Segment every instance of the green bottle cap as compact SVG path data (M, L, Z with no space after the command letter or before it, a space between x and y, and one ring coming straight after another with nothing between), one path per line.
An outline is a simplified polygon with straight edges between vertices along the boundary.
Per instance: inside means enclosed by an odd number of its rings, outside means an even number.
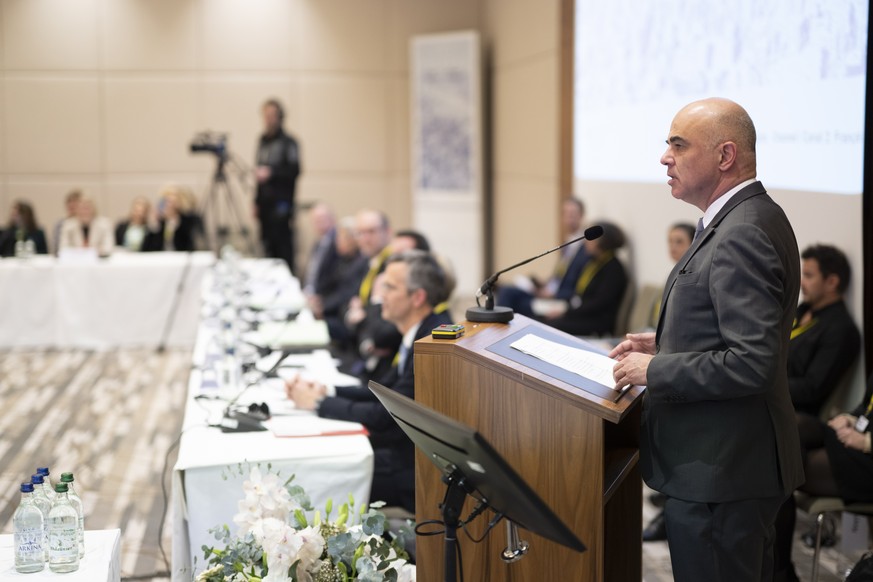
M61 482L60 482L55 485L55 492L58 493L64 493L68 492L68 487L67 483Z
M61 482L65 483L69 483L74 482L74 480L73 473L69 472L66 472L61 475Z

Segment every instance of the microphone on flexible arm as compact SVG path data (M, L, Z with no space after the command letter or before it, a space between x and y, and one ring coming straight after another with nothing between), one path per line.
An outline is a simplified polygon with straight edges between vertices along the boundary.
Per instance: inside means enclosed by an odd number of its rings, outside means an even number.
M488 323L507 323L513 319L514 313L511 308L494 305L494 287L500 275L572 244L585 240L594 240L600 237L604 231L602 226L596 225L586 229L582 236L564 243L533 257L527 259L497 272L490 276L477 290L476 295L477 306L468 308L466 312L466 319L471 322ZM479 304L479 300L484 295L486 299L484 308Z

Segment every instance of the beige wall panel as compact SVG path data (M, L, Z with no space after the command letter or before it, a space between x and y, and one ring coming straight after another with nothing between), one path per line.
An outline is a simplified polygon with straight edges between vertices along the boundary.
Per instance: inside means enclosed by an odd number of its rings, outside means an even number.
M494 118L492 151L495 174L543 178L555 178L558 174L558 107L559 103L558 86L558 56L554 54L534 59L521 65L498 69L493 76L493 94Z
M2 184L3 175L6 171L6 149L7 151L6 138L7 134L5 121L6 113L5 80L2 74L0 74L0 184ZM2 39L0 39L0 43L2 43Z
M380 173L386 171L387 138L387 107L388 83L380 78L341 76L303 78L301 87L303 120L299 134L307 172L353 172Z
M451 32L470 29L477 29L480 21L480 2L476 0L431 0L425 1L389 0L388 31L388 70L408 72L409 68L409 49L410 39L415 35L442 32Z
M98 63L98 0L0 0L2 15L3 66L8 70L36 70L97 69Z
M530 58L546 52L557 51L559 47L560 0L491 0L486 3L485 14L485 30L492 41L491 46L492 63L498 67Z
M494 182L495 200L494 214L495 246L495 270L505 268L526 258L533 256L558 244L560 236L558 230L557 217L558 197L557 179L547 179L527 180L513 177L507 178L496 176ZM554 266L554 260L544 258L520 269L518 273L534 273L542 277L548 276ZM508 273L506 283L513 279Z
M197 12L194 0L108 0L103 3L103 39L101 49L102 67L112 70L193 70L196 64Z
M409 172L402 172L392 173L388 181L388 207L386 211L389 215L395 228L404 229L413 228L412 205L411 178Z
M388 145L387 154L387 168L392 171L400 171L408 174L410 170L411 131L410 124L410 86L408 77L402 77L392 78L387 81L388 87L387 118ZM408 182L406 186L407 192L411 189Z
M202 25L202 46L200 50L203 68L209 70L286 70L298 68L301 50L301 25L300 11L301 4L320 4L321 2L305 2L301 0L260 0L254 1L224 0L199 0Z
M105 80L103 99L106 147L105 157L107 172L138 172L149 171L168 172L191 171L207 171L211 162L202 156L189 154L189 144L194 135L200 128L195 81L183 78L115 78Z
M308 71L364 71L377 72L385 70L387 46L387 0L358 0L352 3L345 0L310 0L302 2L300 13L300 28L303 40L302 67Z
M331 206L338 217L352 215L362 208L373 208L384 211L394 220L393 210L389 208L391 198L388 180L381 176L346 176L315 174L310 173L302 176L298 183L298 189L306 194L298 199L298 203L309 203L319 201L325 202ZM301 213L302 219L305 220L305 213Z
M95 199L99 213L104 214L106 210L106 199L99 175L64 176L60 175L46 179L41 177L25 178L9 178L7 182L7 191L6 198L9 203L17 199L22 199L31 203L34 207L38 224L45 230L50 246L54 244L53 238L53 229L56 222L65 217L64 199L68 192L75 188L81 189L83 193ZM8 215L8 204L0 206L0 223L5 225Z
M6 78L5 85L4 134L7 173L20 173L100 172L100 142L99 89L97 78Z
M253 165L257 141L263 129L261 107L264 101L270 98L276 98L281 102L286 113L285 128L291 134L297 136L301 117L299 93L297 83L292 81L289 75L211 75L201 82L202 106L199 114L202 121L202 128L228 134L228 144L230 151L237 155L245 166L249 167Z

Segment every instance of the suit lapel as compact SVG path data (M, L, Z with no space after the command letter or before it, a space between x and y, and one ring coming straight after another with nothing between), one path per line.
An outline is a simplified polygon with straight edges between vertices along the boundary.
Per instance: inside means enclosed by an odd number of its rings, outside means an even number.
M656 338L660 338L663 326L663 321L669 296L680 273L684 273L688 265L697 252L716 232L721 223L728 214L740 204L752 197L767 193L760 181L756 181L742 189L729 200L692 244L670 273L665 288L661 304L656 334Z

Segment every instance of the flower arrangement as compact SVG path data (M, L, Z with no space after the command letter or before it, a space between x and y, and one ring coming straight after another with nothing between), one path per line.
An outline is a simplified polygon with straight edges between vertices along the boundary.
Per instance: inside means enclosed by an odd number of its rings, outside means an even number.
M244 498L239 501L238 511L233 520L239 529L233 537L227 524L210 530L223 545L225 549L203 546L208 568L195 578L195 582L345 582L352 581L377 582L414 582L415 566L408 563L409 556L403 549L404 536L411 534L408 527L392 540L384 538L386 517L377 509L384 504L378 502L362 506L356 511L352 495L338 510L336 518L331 521L332 502L328 500L323 518L319 510L313 513L309 498L301 487L292 484L293 476L283 483L278 474L270 472L270 466L264 475L258 466L253 466L243 486Z

